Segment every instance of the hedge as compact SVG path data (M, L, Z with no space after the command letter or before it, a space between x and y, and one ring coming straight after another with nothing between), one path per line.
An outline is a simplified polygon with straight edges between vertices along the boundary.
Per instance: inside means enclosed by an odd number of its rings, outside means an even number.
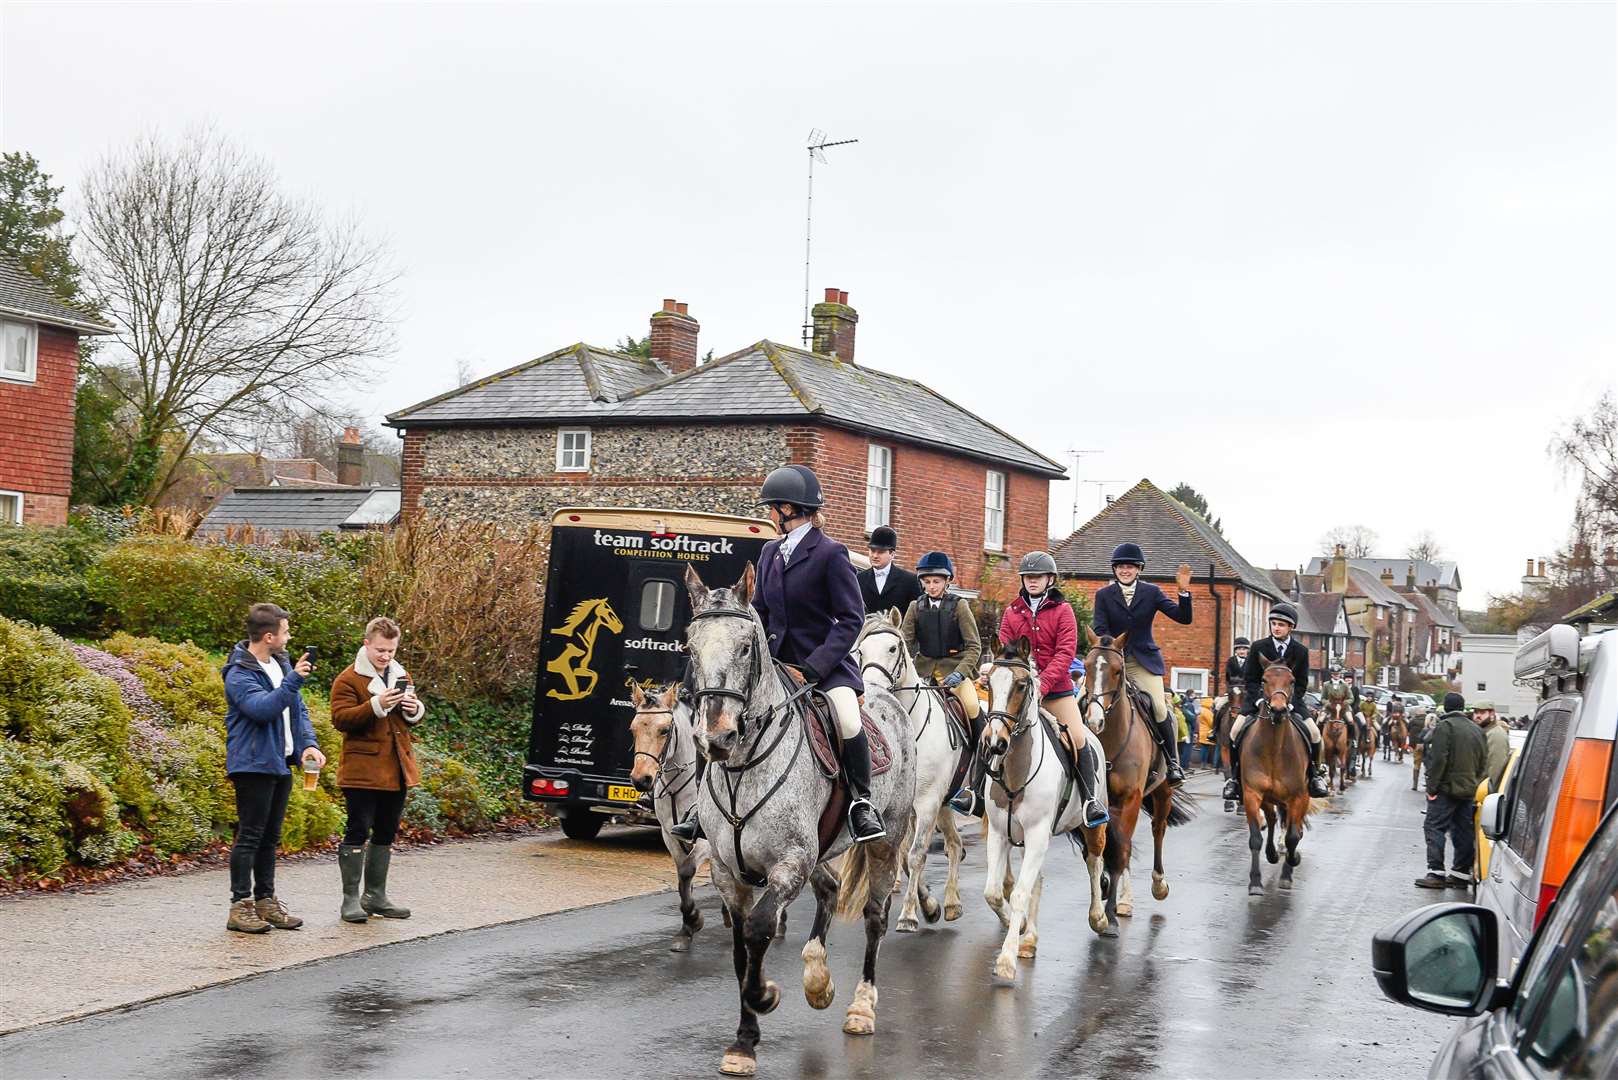
M101 610L90 594L86 574L107 543L77 529L6 525L0 525L0 614L72 633L90 632L100 622Z

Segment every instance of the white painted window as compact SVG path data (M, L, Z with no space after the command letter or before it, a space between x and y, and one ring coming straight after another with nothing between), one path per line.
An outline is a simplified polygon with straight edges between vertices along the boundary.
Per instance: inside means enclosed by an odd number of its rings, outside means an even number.
M558 433L556 470L560 472L588 472L590 457L590 429L560 429Z
M0 378L17 381L35 382L37 373L37 325L30 323L7 321L0 321Z
M892 451L887 447L872 443L868 447L868 467L866 497L865 527L867 532L890 523L892 479Z
M14 491L0 491L0 523L21 525L22 521L23 493Z
M999 551L1004 549L1005 537L1006 474L997 470L987 470L985 476L985 496L984 545L986 550Z
M1181 693L1190 692L1199 697L1206 696L1210 674L1207 669L1173 667L1172 672L1172 689Z

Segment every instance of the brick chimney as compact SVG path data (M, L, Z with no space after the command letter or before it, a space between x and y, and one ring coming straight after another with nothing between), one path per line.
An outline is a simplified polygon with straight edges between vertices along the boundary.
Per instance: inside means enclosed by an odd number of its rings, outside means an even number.
M693 369L697 365L700 324L688 314L688 303L664 298L662 310L653 313L650 320L650 356L672 373L677 374Z
M1413 561L1407 564L1406 585L1407 590L1416 588L1416 569Z
M1345 555L1345 548L1343 544L1337 544L1330 562L1323 590L1330 593L1346 593L1348 580L1348 562Z
M834 288L826 288L824 301L813 305L812 314L814 327L812 348L814 352L835 356L844 361L853 362L858 314L848 303L848 293Z
M1379 576L1382 583L1392 589L1395 579L1391 567L1384 567Z
M358 429L353 426L347 426L337 446L337 476L340 484L356 487L362 485L363 475L364 453Z

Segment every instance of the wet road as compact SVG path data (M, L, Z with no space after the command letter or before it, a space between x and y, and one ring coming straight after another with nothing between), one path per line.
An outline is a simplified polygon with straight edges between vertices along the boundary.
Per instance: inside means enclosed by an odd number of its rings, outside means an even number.
M838 999L825 1013L809 1009L799 989L799 958L813 909L801 899L766 967L783 988L783 1006L763 1019L760 1076L1406 1077L1423 1074L1451 1021L1395 1006L1381 997L1368 970L1369 935L1393 915L1436 898L1411 887L1422 866L1418 795L1409 791L1409 772L1389 766L1315 817L1292 894L1273 887L1279 868L1264 865L1269 894L1249 899L1245 829L1212 798L1210 777L1192 780L1202 815L1170 834L1167 857L1172 894L1160 904L1149 897L1150 848L1135 870L1136 913L1114 942L1097 939L1084 922L1087 888L1082 862L1064 845L1052 848L1043 903L1039 957L1022 963L1016 988L991 987L988 972L1000 939L998 923L982 902L982 847L971 845L962 881L966 917L909 935L890 934L882 955L877 1035L860 1040L839 1030L857 976L863 932L853 924L838 924L829 943ZM309 1077L321 1075L590 1077L711 1076L734 1032L738 1006L728 941L711 888L699 891L708 925L688 955L672 955L664 948L679 919L672 894L642 897L508 925L401 944L291 969L117 1013L0 1038L0 1076ZM942 881L942 858L934 856L928 877Z

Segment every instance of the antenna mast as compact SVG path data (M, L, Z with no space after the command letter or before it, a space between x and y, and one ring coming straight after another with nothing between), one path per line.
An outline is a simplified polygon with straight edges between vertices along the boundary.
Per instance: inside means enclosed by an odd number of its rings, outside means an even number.
M1081 484L1080 473L1083 457L1105 453L1099 450L1082 450L1070 448L1067 453L1073 459L1074 465L1073 477L1074 489L1071 517L1070 532L1078 529L1079 501Z
M810 318L810 265L812 229L813 169L816 161L827 163L824 152L827 148L858 143L857 139L829 141L821 129L812 129L807 139L808 163L808 192L806 212L805 275L802 339L805 348L810 348L813 331L813 325Z

